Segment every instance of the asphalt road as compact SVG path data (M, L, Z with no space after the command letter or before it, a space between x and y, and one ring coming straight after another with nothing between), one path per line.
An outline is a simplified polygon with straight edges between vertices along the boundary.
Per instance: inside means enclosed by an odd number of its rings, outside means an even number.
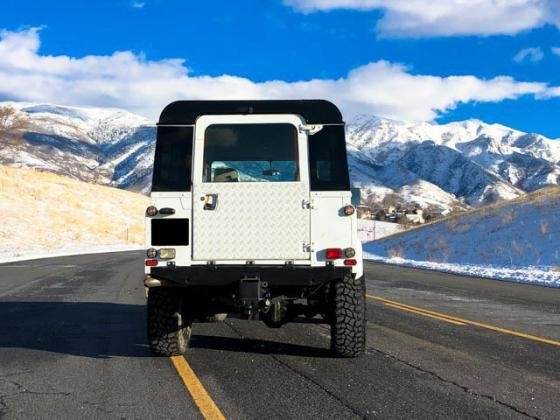
M329 332L326 326L310 320L287 325L278 330L268 329L262 323L231 319L215 324L194 324L192 346L184 360L206 391L190 393L185 376L171 359L151 357L146 345L142 253L127 252L29 261L0 265L0 418L202 418L200 392L204 393L226 418L523 418L559 418L560 405L560 290L372 264L366 264L368 296L368 334L366 355L356 360L333 359L328 352Z

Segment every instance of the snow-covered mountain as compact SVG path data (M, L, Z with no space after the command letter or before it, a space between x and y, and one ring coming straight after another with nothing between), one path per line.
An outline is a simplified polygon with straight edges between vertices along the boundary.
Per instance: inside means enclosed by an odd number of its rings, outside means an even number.
M424 207L434 205L445 208L463 207L514 198L547 185L560 184L560 140L551 140L537 134L528 134L500 125L471 120L440 125L431 123L403 122L363 115L350 120L347 127L348 157L352 183L362 188L362 199L380 201L389 196L406 203L416 203ZM0 164L39 168L81 180L146 192L149 188L155 136L154 122L122 110L5 102L0 104ZM2 110L15 109L15 114L2 121Z
M440 125L428 123L402 122L368 116L359 116L348 124L348 139L349 161L353 183L363 188L363 196L373 195L378 199L394 192L406 201L414 201L424 206L437 201L444 207L461 204L478 205L516 197L545 186L560 184L560 141L549 139L537 134L527 134L499 124L489 124L476 120L470 120Z
M0 163L15 166L38 168L84 181L92 182L145 192L149 190L154 147L155 129L152 122L147 119L120 109L87 108L13 102L0 103L0 111L15 110L8 123L4 124L4 130L0 125Z

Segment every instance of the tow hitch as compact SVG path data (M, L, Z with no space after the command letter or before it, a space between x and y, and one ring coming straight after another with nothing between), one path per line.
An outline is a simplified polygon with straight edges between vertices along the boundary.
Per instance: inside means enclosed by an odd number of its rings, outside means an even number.
M239 287L239 304L241 308L241 314L243 318L256 320L259 319L259 306L263 300L266 293L266 287L268 286L266 282L261 282L260 278L258 274L243 274L240 280Z

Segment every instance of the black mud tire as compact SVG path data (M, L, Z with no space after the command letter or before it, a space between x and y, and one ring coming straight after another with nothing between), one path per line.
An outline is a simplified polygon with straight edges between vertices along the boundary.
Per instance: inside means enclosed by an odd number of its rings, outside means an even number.
M366 336L366 313L365 290L365 279L363 276L359 278L355 278L351 275L347 275L342 279L333 284L332 291L332 318L330 319L331 329L331 349L334 354L339 357L357 357L363 354L365 350Z
M192 321L185 315L184 304L184 298L178 289L165 287L157 287L151 289L148 296L147 309L147 332L150 349L155 356L176 356L185 353L189 345L192 327Z

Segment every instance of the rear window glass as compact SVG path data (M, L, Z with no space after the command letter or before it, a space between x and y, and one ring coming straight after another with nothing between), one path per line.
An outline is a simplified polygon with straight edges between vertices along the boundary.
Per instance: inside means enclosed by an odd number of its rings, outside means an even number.
M204 182L287 182L299 180L297 141L297 131L295 125L284 123L276 124L215 124L208 127L205 131L203 177Z
M154 164L152 186L152 191L190 191L191 187L191 167L192 157L193 127L158 127Z
M310 173L310 189L313 191L346 191L350 190L350 186L347 161L344 126L340 125L334 125L330 126L326 125L317 133L308 137Z

